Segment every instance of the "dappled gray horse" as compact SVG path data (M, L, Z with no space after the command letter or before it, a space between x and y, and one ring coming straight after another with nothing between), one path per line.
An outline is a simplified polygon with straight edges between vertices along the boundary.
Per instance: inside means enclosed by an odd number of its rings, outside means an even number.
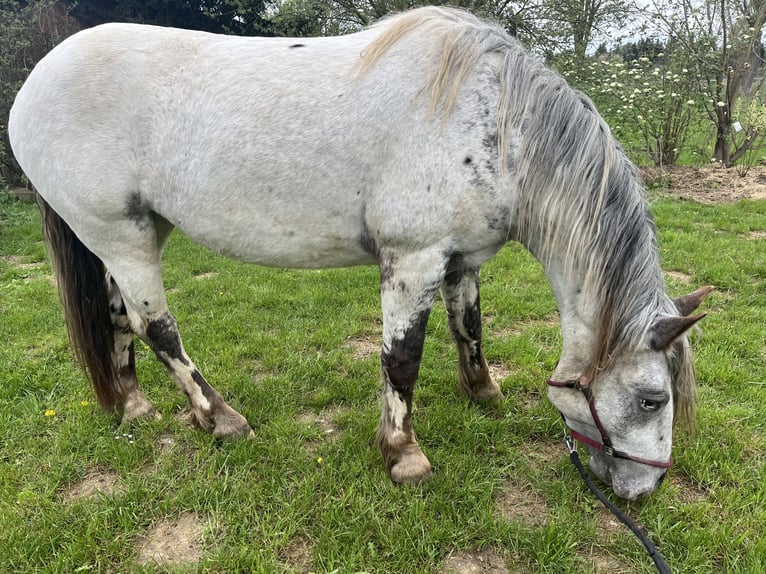
M656 230L643 199L640 179L589 100L533 58L499 27L457 10L430 7L403 13L349 36L305 39L242 38L132 24L109 24L80 32L61 43L37 65L18 95L10 115L9 132L15 157L37 190L72 340L104 409L121 409L123 421L156 415L136 384L134 334L149 345L187 396L196 424L222 438L253 434L245 418L226 404L188 357L164 294L160 260L164 244L174 227L216 252L261 265L309 268L377 264L381 270L383 407L376 443L393 480L404 483L428 476L432 468L415 440L412 403L429 312L440 289L458 351L460 387L475 401L501 398L500 388L491 380L482 350L479 298L479 266L510 240L521 241L543 264L560 309L564 345L548 394L578 437L589 445L592 469L622 497L634 498L655 489L670 462L674 413L689 416L693 405L693 373L685 333L700 317L688 317L707 292L706 288L674 302L666 295L657 253Z

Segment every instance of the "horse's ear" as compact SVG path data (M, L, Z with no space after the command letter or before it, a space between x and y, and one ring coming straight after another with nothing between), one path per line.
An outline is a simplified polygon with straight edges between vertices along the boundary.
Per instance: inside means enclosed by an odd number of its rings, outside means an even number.
M657 320L652 327L650 333L651 333L650 346L653 350L658 351L666 349L679 337L699 321L706 316L706 312L693 317L668 317Z
M693 292L673 300L673 301L681 316L685 317L691 314L701 303L709 293L714 290L714 286L705 286L698 289Z

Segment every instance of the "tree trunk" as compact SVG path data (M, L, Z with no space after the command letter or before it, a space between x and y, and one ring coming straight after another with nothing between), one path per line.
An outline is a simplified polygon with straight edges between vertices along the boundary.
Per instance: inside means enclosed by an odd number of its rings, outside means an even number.
M731 162L730 155L729 129L727 125L718 123L714 151L714 159L718 162L722 163L724 166L729 167Z

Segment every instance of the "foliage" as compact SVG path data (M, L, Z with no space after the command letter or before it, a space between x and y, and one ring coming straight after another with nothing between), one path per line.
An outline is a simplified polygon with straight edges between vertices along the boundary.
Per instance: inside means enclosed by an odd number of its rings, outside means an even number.
M0 35L0 177L10 183L20 181L21 175L10 153L10 147L8 142L6 121L16 93L36 62L59 41L68 35L73 28L73 23L69 18L65 8L54 0L39 0L28 2L21 2L10 0L0 0L0 22L3 22L3 31Z
M761 37L766 19L766 1L736 2L732 0L653 0L649 21L657 25L657 32L682 46L689 68L698 81L697 96L715 129L714 159L728 166L732 165L757 142L755 137L742 141L734 154L729 150L737 133L732 134L733 111L740 97L753 97L760 92L766 78L762 72L763 52Z
M71 15L86 27L110 21L125 21L194 29L220 33L228 33L242 35L271 35L271 28L262 17L262 13L269 0L96 0L79 0L73 4Z
M680 149L684 144L694 113L701 110L693 98L695 82L688 69L679 67L678 62L680 58L673 53L657 52L651 57L642 55L628 62L616 55L591 59L578 67L575 59L563 60L564 75L573 83L591 96L598 104L601 112L609 119L613 132L636 160L642 157L656 165L671 165L675 163ZM616 54L627 52L619 49Z
M746 175L755 160L763 159L753 157L756 149L753 144L766 133L766 104L757 97L746 98L742 97L735 103L732 113L733 120L732 141L734 149L732 156L732 161L741 160L737 162L737 169L742 176Z

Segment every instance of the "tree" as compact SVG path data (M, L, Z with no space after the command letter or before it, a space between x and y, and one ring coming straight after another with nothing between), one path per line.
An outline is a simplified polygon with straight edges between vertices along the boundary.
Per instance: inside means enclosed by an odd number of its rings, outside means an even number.
M0 20L3 24L3 31L0 35L0 179L10 183L21 182L21 173L12 156L8 140L6 121L15 96L22 83L38 60L61 40L79 28L78 24L70 17L66 6L54 0L41 0L24 2L7 0L0 0Z
M660 33L681 45L686 51L689 69L693 71L698 82L699 98L715 130L714 159L727 166L732 165L748 153L763 130L754 122L743 126L735 121L734 113L741 98L755 99L762 106L760 92L765 79L761 72L764 52L761 37L766 19L766 0L652 0L653 21L658 23ZM747 117L760 118L759 113ZM752 110L754 106L748 105L745 109Z
M579 59L583 59L597 31L604 34L610 29L620 28L624 23L630 12L629 6L626 0L546 0L544 17L547 21L546 26L549 36L553 38L561 38L563 47L567 52L571 52Z
M549 42L542 41L541 30L538 24L544 12L544 0L446 0L278 0L273 8L268 11L270 20L279 34L291 36L338 34L356 31L391 13L398 12L423 5L449 5L466 9L477 15L497 21L510 33L530 45L548 45Z
M71 15L85 26L91 26L109 21L135 22L243 35L271 35L271 26L262 16L268 0L79 0L72 3Z

